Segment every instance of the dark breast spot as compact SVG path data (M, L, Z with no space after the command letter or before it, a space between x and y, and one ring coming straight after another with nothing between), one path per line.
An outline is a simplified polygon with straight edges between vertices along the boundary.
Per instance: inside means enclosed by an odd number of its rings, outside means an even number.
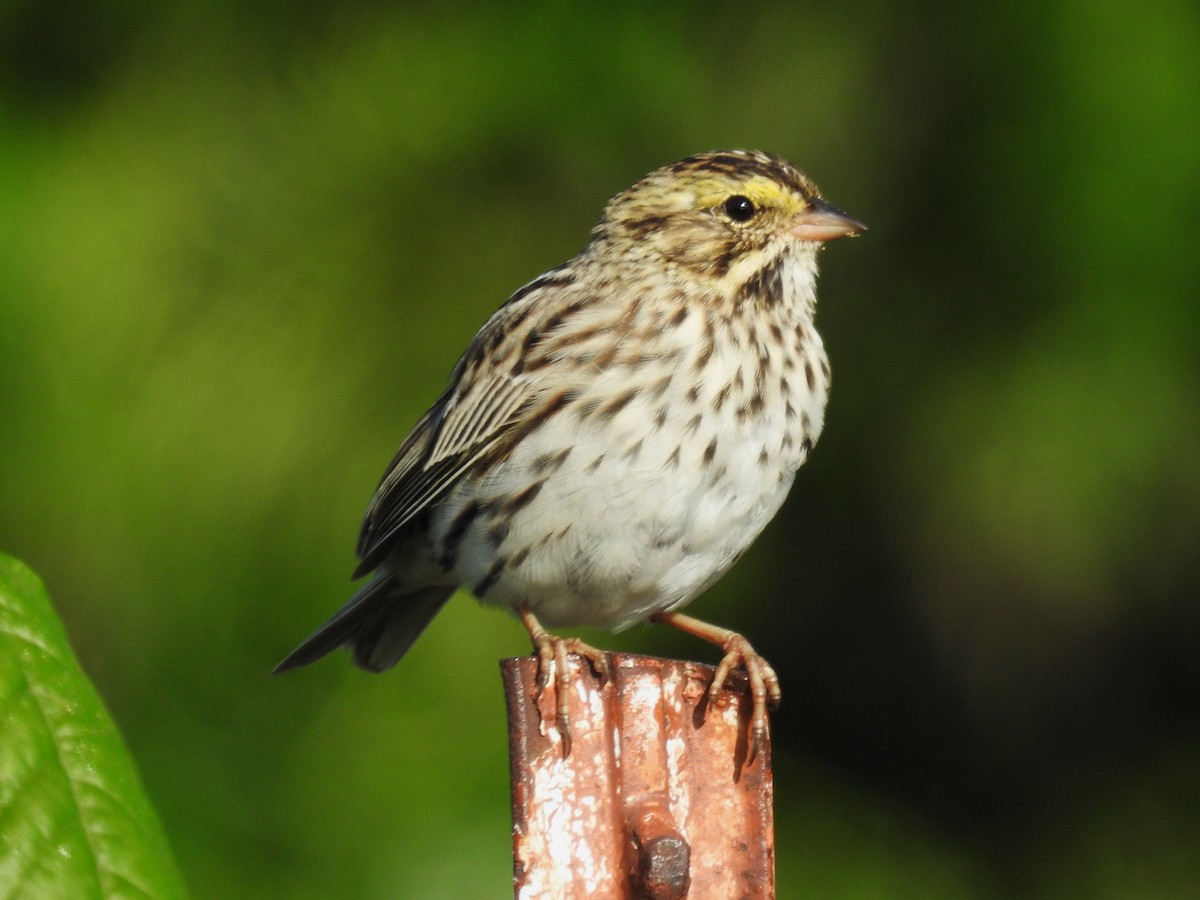
M639 392L637 388L631 388L613 399L602 405L597 410L597 414L603 418L611 418L621 411L636 397Z
M540 425L560 411L575 399L575 393L569 390L560 392L550 397L543 406L534 416L534 425Z
M482 506L479 501L474 500L469 503L453 518L441 543L438 554L442 565L447 569L452 568L456 562L458 550L469 528L482 511Z
M510 530L510 520L506 518L495 520L495 523L488 529L487 538L493 549L498 549L507 537Z
M500 512L505 515L511 516L526 506L536 498L544 486L544 481L537 481L522 490L503 503L500 508Z
M543 477L556 471L563 465L573 449L569 447L557 452L542 454L534 460L531 467L535 475Z
M695 361L694 368L697 373L701 372L705 367L711 358L715 350L715 339L712 333L708 333L705 337Z
M481 580L473 587L473 592L477 598L482 598L495 584L504 572L508 564L508 560L504 556L495 561Z

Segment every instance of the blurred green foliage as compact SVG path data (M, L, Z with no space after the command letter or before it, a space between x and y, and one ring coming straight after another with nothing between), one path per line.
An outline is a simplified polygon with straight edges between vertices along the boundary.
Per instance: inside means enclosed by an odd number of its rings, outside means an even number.
M376 679L335 658L283 680L266 677L273 663L345 598L359 514L395 446L438 391L465 341L513 288L576 252L609 194L670 159L723 146L763 147L792 159L872 232L825 254L820 319L836 377L826 433L784 511L745 561L692 609L745 631L779 668L787 699L775 719L779 880L783 897L1186 897L1200 884L1200 617L1194 595L1200 570L1200 268L1193 245L1200 212L1200 10L1192 3L1058 0L1049 4L652 5L446 5L9 1L0 8L0 541L45 576L81 658L122 727L196 897L501 897L510 895L506 745L497 658L526 652L520 627L461 598L452 603L394 673ZM634 651L711 658L707 649L655 627L595 640Z

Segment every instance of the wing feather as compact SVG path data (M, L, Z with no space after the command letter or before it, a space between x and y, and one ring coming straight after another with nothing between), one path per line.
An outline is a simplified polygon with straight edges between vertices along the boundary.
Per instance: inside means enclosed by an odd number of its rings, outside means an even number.
M522 359L536 346L539 335L534 310L546 301L545 291L569 287L571 280L559 274L550 273L518 291L482 328L453 371L449 388L420 420L396 454L367 509L359 539L357 577L375 569L387 555L399 534L423 511L448 490L505 438L540 421L541 400L554 391L545 378L523 372ZM555 408L561 408L566 391L558 391Z
M497 378L495 387L481 386L458 403L452 394L426 415L400 450L376 492L365 517L358 550L361 562L355 573L355 578L375 568L387 553L395 536L419 514L470 470L520 419L517 412L529 400L510 379Z

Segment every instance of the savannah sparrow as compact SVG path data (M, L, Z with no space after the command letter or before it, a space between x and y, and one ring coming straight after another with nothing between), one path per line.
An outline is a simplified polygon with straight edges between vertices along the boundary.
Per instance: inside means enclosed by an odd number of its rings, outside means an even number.
M814 322L818 252L823 241L861 233L865 226L822 200L814 183L787 162L763 152L729 151L697 155L656 170L610 200L587 245L576 257L518 289L483 326L453 369L449 386L403 442L367 509L358 545L357 576L374 575L335 615L277 666L277 673L308 664L344 643L362 668L378 672L396 664L454 591L465 586L483 603L509 607L526 626L538 657L542 686L556 673L559 732L569 753L567 653L578 652L606 673L605 656L579 641L552 636L542 626L619 628L647 619L669 624L724 648L709 696L715 701L732 667L744 666L752 691L751 754L767 736L767 708L781 697L777 676L742 635L677 612L729 570L777 511L822 430L831 370Z

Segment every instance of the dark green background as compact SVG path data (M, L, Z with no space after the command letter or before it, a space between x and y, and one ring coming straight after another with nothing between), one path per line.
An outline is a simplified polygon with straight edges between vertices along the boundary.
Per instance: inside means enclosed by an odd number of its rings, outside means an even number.
M782 514L744 561L690 611L745 631L781 673L786 701L774 720L781 897L1187 897L1200 879L1200 263L1200 9L1192 2L943 3L536 5L501 13L487 3L440 5L437 12L375 4L25 1L0 3L0 544L44 575L83 662L120 722L197 897L510 897L506 740L497 658L527 652L518 624L459 597L392 674L367 677L339 656L288 678L268 678L270 667L347 596L358 518L384 466L478 325L514 288L578 250L607 197L657 165L706 148L761 147L791 158L872 231L824 254L820 320L835 372L826 433ZM708 647L653 626L595 640L620 649L714 659Z

